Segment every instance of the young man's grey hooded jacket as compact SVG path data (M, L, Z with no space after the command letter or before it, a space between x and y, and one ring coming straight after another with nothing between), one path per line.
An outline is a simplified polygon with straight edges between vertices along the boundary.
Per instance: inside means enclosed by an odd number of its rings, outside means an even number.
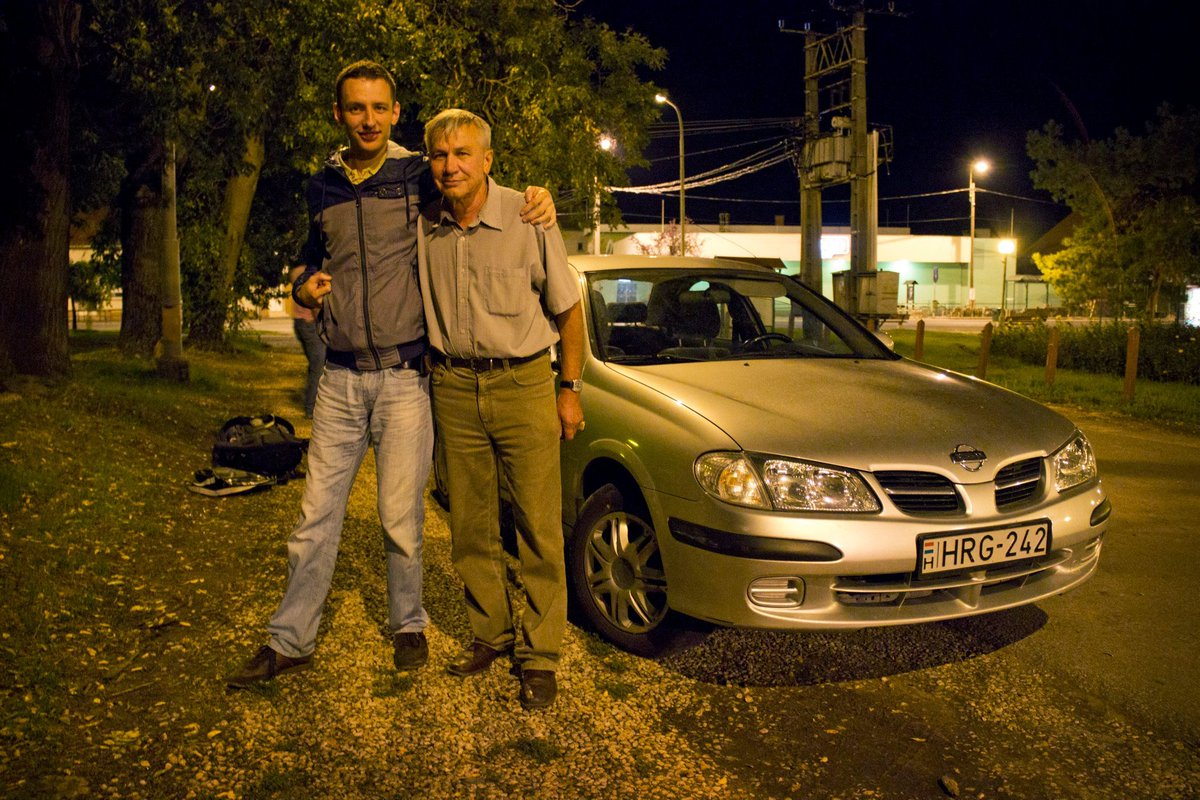
M390 142L384 163L374 175L358 185L351 184L336 154L310 180L307 193L310 226L304 254L307 270L293 283L293 300L298 287L319 270L332 275L332 290L320 308L317 327L328 348L327 358L331 363L369 370L390 368L422 355L426 349L422 302L416 272L416 224L421 206L438 195L424 157Z

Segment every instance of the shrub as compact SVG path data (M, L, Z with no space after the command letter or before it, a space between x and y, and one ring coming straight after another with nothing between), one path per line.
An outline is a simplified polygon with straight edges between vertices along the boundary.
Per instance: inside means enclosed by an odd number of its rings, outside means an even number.
M1153 324L1118 322L1083 325L1058 324L1059 342L1058 367L1100 374L1124 375L1128 331L1132 323L1140 326L1138 378L1200 385L1200 329L1182 324ZM1045 364L1050 327L1040 324L1028 325L1003 325L997 328L992 341L992 353L1009 356L1030 364Z

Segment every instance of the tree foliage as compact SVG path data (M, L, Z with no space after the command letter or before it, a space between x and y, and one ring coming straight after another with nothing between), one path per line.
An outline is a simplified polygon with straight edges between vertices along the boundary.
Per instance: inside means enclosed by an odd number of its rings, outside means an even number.
M116 217L110 251L121 253L125 307L121 337L127 351L147 353L159 336L156 235L162 229L161 166L168 145L177 155L178 214L185 315L191 345L218 346L226 328L238 321L239 299L261 302L278 287L305 234L303 183L344 136L331 122L334 77L344 64L366 57L384 63L396 76L406 146L419 148L421 123L449 105L472 109L493 122L497 180L512 185L540 184L554 189L561 215L588 214L598 186L625 182L624 166L639 163L648 123L656 118L652 87L643 82L639 71L661 67L666 55L635 33L619 34L589 20L575 20L571 11L552 0L489 0L384 2L380 0L89 0L78 152L87 149L93 157L71 160L81 198L105 197ZM617 137L627 160L623 163L596 147L604 133ZM605 218L620 219L614 203L607 200Z
M422 121L449 106L465 107L492 123L496 157L493 173L499 182L518 188L534 183L555 188L561 212L588 221L598 185L624 185L626 166L643 164L640 155L647 142L647 127L660 113L653 102L654 88L641 81L640 70L662 68L666 54L636 33L621 34L590 20L574 21L568 12L545 0L467 0L453 4L429 2L421 37L432 37L436 45L428 52L414 98ZM624 163L598 147L603 135L614 137L627 159ZM605 217L618 220L613 202L607 197Z
M1056 200L1068 204L1080 222L1057 253L1035 255L1035 262L1068 305L1095 307L1098 303L1118 314L1128 306L1150 317L1179 303L1188 284L1200 281L1200 183L1200 112L1191 109L1178 113L1164 105L1141 137L1119 128L1109 140L1067 142L1062 127L1054 121L1027 136L1027 150L1036 165L1032 175L1035 187L1049 191Z
M123 319L122 335L131 351L146 352L157 336L155 274L156 242L153 236L141 239L138 232L161 230L152 218L161 210L161 165L168 146L174 148L177 160L178 214L186 315L193 344L218 345L240 296L259 299L279 282L288 248L279 246L249 253L242 248L248 225L291 231L298 224L295 204L252 206L263 170L303 180L299 171L313 161L313 150L329 144L310 122L317 112L316 93L306 82L331 80L326 63L331 30L348 37L358 34L356 4L348 2L280 2L276 0L247 0L235 4L157 0L92 0L90 65L105 93L119 100L106 103L125 112L108 116L102 137L122 154L126 169L116 209L122 215L120 244L125 264L125 293L146 302L135 302Z

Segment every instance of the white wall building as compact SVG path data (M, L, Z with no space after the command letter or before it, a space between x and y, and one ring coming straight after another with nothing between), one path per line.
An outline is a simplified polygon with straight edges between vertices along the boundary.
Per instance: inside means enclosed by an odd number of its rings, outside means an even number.
M938 314L968 305L970 236L917 235L904 228L879 228L877 243L877 269L899 273L899 301L902 309ZM1025 275L1016 280L1016 255L1001 255L999 238L978 230L975 239L974 283L977 308L999 309L1004 291L1004 307L1015 311L1061 304L1051 288L1038 277ZM777 258L783 262L786 274L798 274L801 262L801 228L797 226L731 226L720 228L688 223L687 236L694 254L706 257ZM827 227L822 234L823 295L833 297L833 273L850 269L850 229ZM634 225L618 229L602 229L601 246L605 253L633 254L656 245L662 229L656 225ZM589 253L594 245L590 232L562 231L570 253Z

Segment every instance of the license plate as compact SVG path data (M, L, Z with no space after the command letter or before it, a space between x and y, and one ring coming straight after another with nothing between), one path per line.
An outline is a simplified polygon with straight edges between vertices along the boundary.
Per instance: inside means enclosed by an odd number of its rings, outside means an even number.
M976 569L1047 555L1050 551L1051 525L1050 520L1038 520L1001 528L993 528L942 534L928 534L918 538L918 578L949 572Z

